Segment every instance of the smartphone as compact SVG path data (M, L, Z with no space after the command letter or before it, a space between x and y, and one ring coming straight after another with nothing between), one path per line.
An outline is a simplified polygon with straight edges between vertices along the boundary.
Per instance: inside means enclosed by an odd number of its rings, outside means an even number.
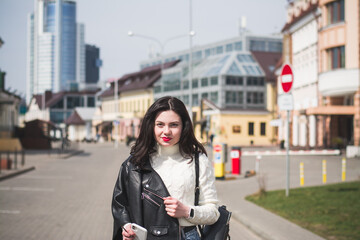
M147 238L147 230L141 226L137 224L133 223L131 223L131 227L134 232L136 235L134 239L135 240L146 240Z

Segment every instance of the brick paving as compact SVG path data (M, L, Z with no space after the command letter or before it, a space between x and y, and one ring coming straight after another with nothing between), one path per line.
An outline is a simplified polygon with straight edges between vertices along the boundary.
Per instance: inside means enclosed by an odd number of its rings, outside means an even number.
M111 239L112 233L111 199L113 186L121 163L128 156L129 148L122 144L116 149L109 143L87 144L80 145L84 152L65 159L53 154L34 152L26 155L26 166L36 166L36 169L21 175L0 182L0 240L16 240L21 239L36 240L55 239L53 240ZM256 240L260 238L234 219L231 220L231 233L232 239L241 239Z

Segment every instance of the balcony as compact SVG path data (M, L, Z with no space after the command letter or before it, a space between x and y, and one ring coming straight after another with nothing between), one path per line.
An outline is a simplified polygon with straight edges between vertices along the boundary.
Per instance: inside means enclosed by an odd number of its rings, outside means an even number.
M339 69L321 73L319 76L319 90L322 96L340 96L345 95L354 94L360 86L359 69Z

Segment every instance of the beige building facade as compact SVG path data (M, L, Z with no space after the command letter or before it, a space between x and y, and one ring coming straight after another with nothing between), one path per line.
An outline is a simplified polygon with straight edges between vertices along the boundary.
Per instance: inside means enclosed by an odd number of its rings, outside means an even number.
M359 20L359 1L351 0L299 0L289 3L288 10L288 20L283 29L284 37L284 45L283 57L285 61L293 66L294 76L294 83L292 91L294 98L294 108L290 125L291 145L308 148L318 148L338 147L342 148L352 146L358 147L360 143L360 76L359 71L360 67L359 36L360 31Z

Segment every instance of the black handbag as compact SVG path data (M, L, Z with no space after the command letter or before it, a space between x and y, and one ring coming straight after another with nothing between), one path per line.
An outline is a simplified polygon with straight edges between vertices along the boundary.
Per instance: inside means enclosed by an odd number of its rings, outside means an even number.
M223 240L230 239L229 230L229 224L231 216L232 213L227 210L225 205L223 205L218 208L220 215L218 221L211 225L206 225L202 226L198 225L198 227L201 237L202 240ZM199 202L200 189L199 186L199 157L197 152L195 155L195 168L196 176L195 199L195 206L197 206Z

